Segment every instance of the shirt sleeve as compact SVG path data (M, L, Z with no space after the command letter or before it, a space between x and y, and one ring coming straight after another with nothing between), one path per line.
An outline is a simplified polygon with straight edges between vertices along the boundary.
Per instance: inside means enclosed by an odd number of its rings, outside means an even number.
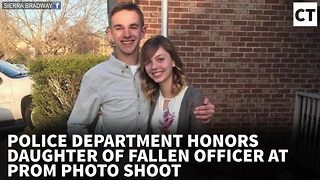
M84 135L89 133L88 127L92 124L97 116L98 111L100 107L99 89L97 88L99 83L96 82L89 76L85 74L82 80L79 93L76 101L74 106L67 123L68 133L69 135L76 134Z

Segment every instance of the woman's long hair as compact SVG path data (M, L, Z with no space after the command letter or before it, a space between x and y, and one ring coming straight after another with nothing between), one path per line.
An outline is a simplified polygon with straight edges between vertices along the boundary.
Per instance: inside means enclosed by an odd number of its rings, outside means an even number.
M181 60L175 47L170 40L163 36L158 35L152 38L151 38L145 42L141 50L140 61L140 66L139 70L142 83L141 84L141 88L147 100L155 102L157 97L156 96L157 91L159 88L159 84L155 82L152 78L150 78L145 69L145 66L151 59L158 50L161 47L170 54L171 58L175 63L175 67L173 67L173 76L172 91L171 91L174 96L178 95L186 85L187 79L184 71L183 64Z

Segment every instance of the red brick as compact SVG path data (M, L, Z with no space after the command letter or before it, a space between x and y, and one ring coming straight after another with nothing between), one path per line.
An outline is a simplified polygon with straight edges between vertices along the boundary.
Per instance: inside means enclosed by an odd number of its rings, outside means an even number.
M268 4L268 3L273 4L279 4L279 0L265 0L265 3Z
M201 24L199 25L206 24L208 23L202 23L205 21L201 19L189 19L188 22L189 20L189 24L195 24L193 25ZM210 27L209 25L208 27Z
M176 24L188 24L188 20L186 19L175 19L172 21Z

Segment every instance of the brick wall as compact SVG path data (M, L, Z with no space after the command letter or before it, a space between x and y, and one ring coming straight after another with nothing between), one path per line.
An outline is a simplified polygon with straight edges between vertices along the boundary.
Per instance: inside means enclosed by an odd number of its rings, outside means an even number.
M315 93L320 93L320 27L293 27L292 18L292 1L287 0L169 0L169 26L168 37L175 43L184 62L187 70L190 84L199 89L217 106L212 127L213 132L275 132L290 131L292 126L295 92L300 91ZM161 34L161 0L138 0L139 6L144 14L147 27L147 38L155 34Z

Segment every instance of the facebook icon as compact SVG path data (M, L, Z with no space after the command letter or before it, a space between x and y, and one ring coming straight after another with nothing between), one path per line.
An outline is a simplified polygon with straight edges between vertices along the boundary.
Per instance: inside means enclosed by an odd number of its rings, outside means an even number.
M61 2L52 2L52 9L61 9Z

